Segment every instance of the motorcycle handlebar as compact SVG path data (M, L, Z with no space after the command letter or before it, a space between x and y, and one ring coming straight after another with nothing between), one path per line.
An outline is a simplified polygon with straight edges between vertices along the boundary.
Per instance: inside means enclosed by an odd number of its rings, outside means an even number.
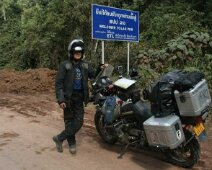
M97 90L95 90L95 93L98 93L104 90L105 91L111 90L114 86L112 83L111 85L109 85L105 87L103 87Z

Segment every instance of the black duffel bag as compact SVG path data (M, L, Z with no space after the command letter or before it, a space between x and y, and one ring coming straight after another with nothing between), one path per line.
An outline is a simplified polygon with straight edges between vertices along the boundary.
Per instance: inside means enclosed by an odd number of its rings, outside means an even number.
M174 92L174 90L177 90L181 92L188 90L192 88L205 77L203 73L196 71L191 72L179 70L175 70L171 72L169 72L160 77L155 83L144 89L143 93L144 97L144 99L149 100L151 103L151 110L153 114L157 117L163 117L177 111L177 105L175 101Z

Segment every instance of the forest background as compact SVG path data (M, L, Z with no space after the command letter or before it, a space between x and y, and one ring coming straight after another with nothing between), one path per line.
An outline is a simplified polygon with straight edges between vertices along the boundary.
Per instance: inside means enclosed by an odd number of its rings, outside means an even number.
M212 85L212 0L140 0L43 0L0 0L0 68L13 68L18 70L22 70L45 67L52 69L57 69L60 62L67 58L67 47L70 41L75 38L83 38L86 48L85 53L86 59L96 65L101 62L101 41L92 39L91 34L91 3L102 5L137 11L140 13L140 39L139 43L130 43L130 68L137 67L142 77L141 85L144 86L149 83L161 74L174 69L200 70L205 74L211 88ZM127 42L121 42L105 41L105 61L114 65L122 65L126 69L127 53Z

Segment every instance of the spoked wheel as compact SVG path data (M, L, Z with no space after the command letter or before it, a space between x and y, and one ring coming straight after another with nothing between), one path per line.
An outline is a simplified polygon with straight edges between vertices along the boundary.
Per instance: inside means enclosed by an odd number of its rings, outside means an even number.
M112 136L110 132L105 128L104 118L102 113L101 110L97 110L96 114L95 115L95 124L97 131L98 132L100 136L103 140L104 141L109 144L115 144L117 140L114 136Z
M199 158L200 152L200 147L198 142L196 138L194 138L185 146L181 146L173 150L170 150L165 153L169 162L175 164L175 165L180 166L186 168L190 168L194 166L197 162ZM187 135L189 134L185 133L187 139L188 136Z

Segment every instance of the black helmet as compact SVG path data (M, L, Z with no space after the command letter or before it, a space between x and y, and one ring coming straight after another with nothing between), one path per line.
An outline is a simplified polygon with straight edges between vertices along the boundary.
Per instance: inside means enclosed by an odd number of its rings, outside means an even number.
M68 47L68 56L72 61L73 57L73 53L76 51L78 51L82 53L82 58L84 54L84 42L80 39L73 39L75 40L71 41Z

